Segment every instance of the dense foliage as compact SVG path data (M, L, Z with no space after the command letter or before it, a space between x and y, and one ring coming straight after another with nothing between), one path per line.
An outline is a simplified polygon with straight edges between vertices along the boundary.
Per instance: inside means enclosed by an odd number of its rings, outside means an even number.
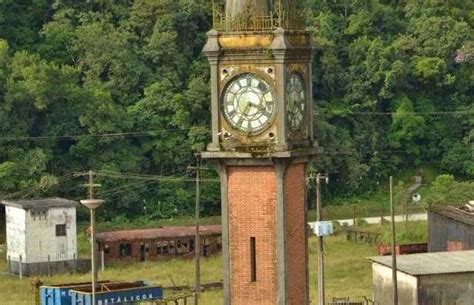
M448 205L463 206L474 198L474 181L469 181L457 182L452 175L439 175L436 179L432 184L430 188L429 197L424 201L429 205Z
M185 168L194 162L193 153L203 149L209 137L209 75L207 62L200 53L211 25L210 0L0 0L0 195L29 190L17 196L61 195L77 199L86 195L79 185L85 180L67 174L93 169L108 172L122 172L183 177L175 180L140 180L128 176L112 175L101 177L101 195L110 201L105 214L110 217L145 214L152 218L167 217L192 212L194 186ZM367 191L398 170L427 164L465 179L474 177L473 143L474 131L473 74L474 52L474 9L471 1L402 1L374 0L322 1L308 0L307 9L308 20L317 47L314 68L316 131L320 145L325 147L325 152L317 166L334 176L329 191L333 196ZM204 182L205 212L212 213L219 209L218 183Z

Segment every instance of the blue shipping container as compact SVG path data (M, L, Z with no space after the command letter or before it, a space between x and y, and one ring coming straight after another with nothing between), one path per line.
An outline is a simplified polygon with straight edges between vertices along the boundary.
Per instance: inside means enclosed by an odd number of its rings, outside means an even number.
M124 304L134 304L138 301L149 300L159 300L163 298L163 291L161 287L153 286L140 282L131 283L127 282L116 282L104 281L98 283L96 295L96 305ZM68 284L49 286L42 286L40 289L40 305L92 305L91 283L88 283L82 283Z
M100 291L96 292L96 305L126 304L133 304L145 300L159 300L163 298L163 291L162 287L148 286L143 285L140 287L114 287L111 285ZM92 305L92 295L89 289L70 290L71 300L73 305Z
M84 283L75 283L58 285L44 286L40 286L40 305L73 305L71 298L68 292L73 289L79 289L88 287L92 286L90 282ZM100 284L111 283L108 281L103 281L98 283Z

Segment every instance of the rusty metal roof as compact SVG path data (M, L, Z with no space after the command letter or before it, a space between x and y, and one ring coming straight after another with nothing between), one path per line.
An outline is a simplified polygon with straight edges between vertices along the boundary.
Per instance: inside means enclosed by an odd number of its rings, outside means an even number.
M442 252L432 253L414 254L397 256L397 270L414 276L444 274L463 273L474 272L474 251L460 251L458 252ZM369 260L371 261L385 266L391 268L392 264L392 256L379 256L377 257L370 257Z
M97 240L104 242L115 242L126 241L128 242L146 240L167 239L171 238L194 237L196 232L194 226L176 226L172 227L166 227L153 229L133 230L121 231L105 232L97 234ZM200 226L200 236L206 236L219 235L222 233L222 229L220 225L212 225L208 226Z
M474 226L474 214L467 211L467 210L451 206L436 205L429 208L429 211L449 218L462 222L466 224Z
M19 208L27 210L34 208L50 208L73 207L78 207L78 202L70 200L61 198L46 198L44 199L22 200L15 201L3 200L1 203L5 205Z

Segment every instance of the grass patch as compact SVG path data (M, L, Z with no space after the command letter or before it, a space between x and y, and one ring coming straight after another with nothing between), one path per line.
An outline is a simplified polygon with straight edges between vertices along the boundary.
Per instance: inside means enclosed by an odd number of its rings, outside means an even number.
M354 298L371 295L372 280L371 269L366 257L375 255L376 251L373 246L356 244L346 241L344 235L337 235L325 239L326 255L327 298L350 296ZM178 285L192 285L194 278L194 265L192 260L179 259L168 261L125 264L115 264L108 267L106 271L100 274L100 278L119 281L148 280L156 284L167 286L173 286L171 279ZM29 279L20 280L15 277L0 274L0 305L25 305L30 304L31 290ZM220 256L204 258L202 262L202 283L219 281L223 278L222 267L222 260ZM313 236L310 240L310 293L312 301L312 305L316 304L316 283L317 274L316 245L317 239ZM47 284L55 284L90 280L90 274L67 274L65 275L56 275L52 277L41 277L42 281ZM204 293L202 297L202 304L209 305L221 305L223 301L223 292L219 290ZM7 268L4 260L5 254L0 252L0 273Z

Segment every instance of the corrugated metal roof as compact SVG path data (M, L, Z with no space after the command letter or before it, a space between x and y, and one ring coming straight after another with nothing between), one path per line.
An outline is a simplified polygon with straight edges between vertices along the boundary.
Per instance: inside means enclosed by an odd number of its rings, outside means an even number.
M193 237L195 234L195 226L184 226L178 227L166 227L154 229L136 230L105 232L97 234L97 240L104 242L135 241L146 240L163 239L172 238ZM222 233L222 229L220 225L213 225L209 226L200 226L200 235L205 236L218 235Z
M44 199L22 200L17 201L13 201L3 200L1 203L7 206L11 206L27 210L33 208L44 208L67 207L74 207L78 206L78 202L61 198L46 198Z
M405 255L397 256L397 270L415 276L422 275L445 274L459 273L474 272L474 251L461 251L457 252L445 252L429 253ZM369 260L391 268L392 264L392 256L379 256L377 257L370 257Z
M448 206L436 205L429 208L429 211L450 218L464 223L470 225L474 226L474 214L462 209L452 206Z

